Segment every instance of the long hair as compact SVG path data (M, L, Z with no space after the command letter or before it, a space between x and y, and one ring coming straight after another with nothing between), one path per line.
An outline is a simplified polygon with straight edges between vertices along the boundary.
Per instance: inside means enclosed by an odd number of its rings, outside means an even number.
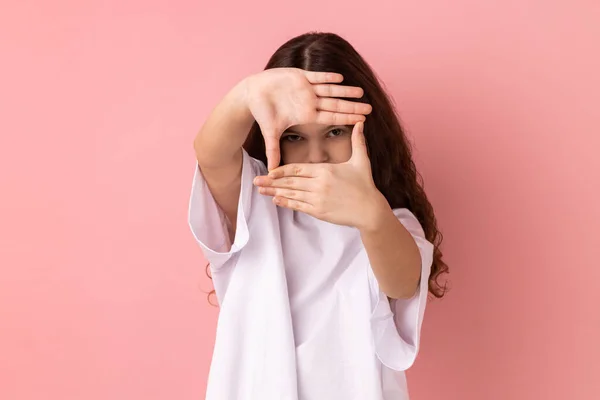
M341 73L344 78L343 85L360 87L365 91L362 98L354 100L371 104L372 112L368 115L364 124L364 132L375 185L387 200L391 208L406 208L412 212L419 221L425 233L426 239L434 245L433 261L428 284L429 292L437 298L442 298L447 289L446 284L440 284L439 279L440 275L448 272L448 267L442 259L440 248L443 237L438 229L433 209L423 189L423 179L417 171L412 158L412 150L389 96L382 87L373 70L348 41L333 33L310 32L291 39L282 45L271 57L266 65L265 69L291 67L311 71L334 72ZM255 121L243 146L249 155L266 163L265 143L258 124Z

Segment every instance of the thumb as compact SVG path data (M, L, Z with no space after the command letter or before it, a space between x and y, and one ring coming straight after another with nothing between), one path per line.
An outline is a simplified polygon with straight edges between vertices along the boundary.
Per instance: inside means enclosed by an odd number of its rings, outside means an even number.
M351 137L352 149L351 161L361 163L365 162L370 165L364 132L364 122L361 121L355 124L352 133Z
M276 135L272 132L266 132L263 136L265 141L265 149L267 160L267 165L268 172L278 167L280 163L280 152L279 141Z

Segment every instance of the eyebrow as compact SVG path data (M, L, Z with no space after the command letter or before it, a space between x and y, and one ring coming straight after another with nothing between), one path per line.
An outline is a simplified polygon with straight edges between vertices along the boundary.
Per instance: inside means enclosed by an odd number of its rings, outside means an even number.
M325 132L335 127L346 128L346 126L344 125L329 125L322 130L321 133ZM302 134L301 132L293 130L288 128L282 133L289 133L298 134Z

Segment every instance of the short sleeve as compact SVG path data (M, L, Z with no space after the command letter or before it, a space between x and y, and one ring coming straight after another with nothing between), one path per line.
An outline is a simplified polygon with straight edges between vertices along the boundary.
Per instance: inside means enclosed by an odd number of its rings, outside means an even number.
M376 353L382 364L393 370L400 371L408 369L415 361L419 348L420 332L427 300L428 290L428 281L432 265L434 245L426 240L424 232L417 218L407 209L393 209L395 215L403 225L412 235L419 249L422 261L419 287L413 297L409 299L394 299L389 301L386 295L380 288L376 278L369 267L369 279L373 309L371 317L371 325Z
M240 196L238 201L236 231L233 243L230 244L225 214L216 203L197 163L196 163L189 204L188 215L188 222L193 235L203 252L212 269L217 269L227 264L235 254L242 250L247 243L249 238L248 222L251 212L251 203L254 177L267 172L263 163L249 156L245 149L242 149L243 153Z

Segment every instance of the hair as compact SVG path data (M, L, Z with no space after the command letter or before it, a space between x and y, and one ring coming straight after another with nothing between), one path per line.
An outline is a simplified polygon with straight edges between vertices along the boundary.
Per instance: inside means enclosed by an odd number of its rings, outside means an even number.
M288 67L310 71L333 72L340 73L344 76L343 85L362 87L364 91L363 98L350 100L372 104L372 111L366 118L364 125L364 133L372 169L374 183L387 200L391 208L405 208L411 211L421 224L427 240L434 245L433 261L428 284L429 291L435 298L441 298L447 292L447 285L439 282L440 275L448 273L449 269L443 260L440 248L443 236L437 227L437 223L432 206L426 196L422 177L417 171L412 156L412 148L401 125L393 103L369 65L347 40L334 33L310 32L291 39L278 48L266 65L265 69ZM259 125L255 121L243 146L250 156L267 163L264 140Z

